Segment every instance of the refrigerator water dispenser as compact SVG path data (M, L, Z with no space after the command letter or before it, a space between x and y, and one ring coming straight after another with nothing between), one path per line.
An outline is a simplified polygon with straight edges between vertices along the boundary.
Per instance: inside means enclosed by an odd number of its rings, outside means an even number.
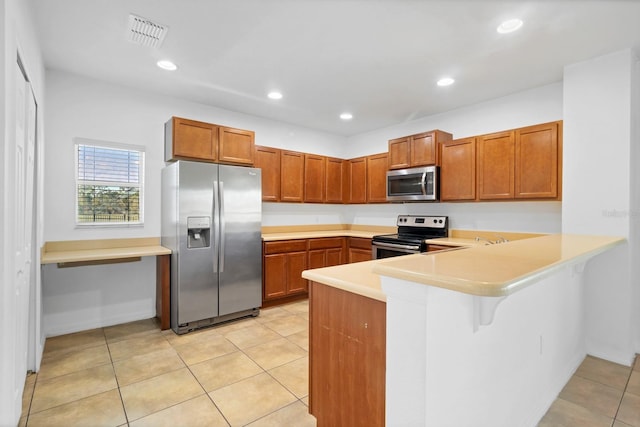
M204 248L210 246L210 217L206 216L202 217L187 217L188 248Z

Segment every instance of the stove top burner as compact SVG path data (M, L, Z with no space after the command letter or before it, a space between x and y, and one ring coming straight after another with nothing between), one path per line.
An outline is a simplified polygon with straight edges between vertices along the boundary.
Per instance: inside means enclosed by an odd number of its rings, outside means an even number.
M394 244L406 244L419 245L423 249L427 247L424 241L429 239L447 237L448 235L448 217L444 216L424 216L400 215L397 220L398 230L397 234L378 235L373 237L373 241Z

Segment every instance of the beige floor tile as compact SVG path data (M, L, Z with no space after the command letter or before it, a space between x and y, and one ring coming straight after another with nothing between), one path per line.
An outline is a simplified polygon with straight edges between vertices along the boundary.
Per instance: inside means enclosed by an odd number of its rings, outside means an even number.
M103 426L118 426L127 422L118 390L114 389L106 392L75 401L40 412L30 415L27 423L31 427L52 426L50 427L65 426L90 426L94 427Z
M245 425L287 405L295 401L295 397L268 374L264 373L230 385L209 393L215 404L232 426L240 426Z
M290 341L304 349L304 350L309 351L309 333L308 329L291 335L288 335L286 338Z
M640 397L629 393L625 393L621 402L616 419L623 422L635 427L640 427Z
M183 368L120 388L122 397L129 422L143 417L177 404L191 399L204 393L205 392L187 368Z
M269 373L279 382L283 385L297 397L302 398L309 394L309 368L308 357L304 357L302 358L270 370Z
M267 322L264 322L263 325L285 337L290 335L308 330L309 326L308 320L296 315L290 315L285 317L281 317Z
M189 366L195 364L227 354L234 352L238 350L231 342L221 335L215 335L207 338L204 342L198 341L180 345L174 343L173 346L185 363Z
M622 396L623 391L594 381L577 376L573 376L560 393L559 397L563 399L584 407L588 408L592 411L600 413L614 419Z
M640 396L640 371L636 370L632 371L632 372L628 382L627 387L625 391L627 393L631 393Z
M170 349L171 346L165 337L161 333L158 332L154 333L150 333L130 339L124 340L119 340L115 342L110 342L108 345L111 357L114 362L136 356L162 350Z
M51 357L43 358L38 376L39 380L48 379L97 366L111 364L111 359L109 351L106 344L73 350L60 355L57 357Z
M179 335L172 331L174 330L163 331L164 335L171 344L184 345L195 342L204 341L210 337L222 335L218 329L212 327L191 332L184 334Z
M25 380L25 384L23 392L22 403L22 415L28 414L32 399L35 387L36 379L37 375L32 373L27 375Z
M615 420L612 427L634 427L630 425L622 422L618 420Z
M20 419L18 425L18 427L26 427L27 425L27 418L29 418L25 415L22 415Z
M636 370L640 370L640 355L636 353L635 362L633 365L633 369Z
M280 307L269 307L271 308L262 309L259 316L254 319L259 323L263 323L271 321L278 318L283 317L290 316L291 312L285 310Z
M157 318L151 318L127 323L104 328L104 332L107 342L111 343L127 339L138 338L148 333L155 333L160 332L160 326Z
M205 394L142 418L129 424L130 427L174 427L178 426L199 427L226 427L229 425L209 397Z
M31 414L41 411L60 405L117 388L117 385L112 365L104 365L45 380L37 380L35 387L31 408Z
M307 427L315 427L317 424L315 417L308 413L308 409L304 404L299 401L295 402L260 419L248 425L247 427L280 427L284 426Z
M240 351L231 353L189 366L191 371L202 386L208 392L223 387L258 374L265 371L261 368L246 355Z
M609 386L622 390L625 388L630 372L630 368L611 362L590 356L587 356L583 362L579 367L575 374L584 378L590 379Z
M248 318L243 318L224 323L218 325L213 327L214 330L218 331L221 335L225 335L230 332L249 327L254 326L258 324L257 317L246 317Z
M288 304L281 306L283 309L292 313L301 315L308 314L309 310L309 304L308 299Z
M242 349L260 344L266 343L266 342L282 338L280 335L268 328L261 325L256 322L254 325L245 328L234 330L225 334L224 336L235 345L239 348Z
M69 334L47 338L45 342L45 346L43 354L43 358L51 356L58 351L67 351L75 349L85 348L98 345L102 345L106 343L104 332L102 328Z
M309 396L307 396L300 400L308 407L309 405Z
M562 399L556 399L546 414L539 423L537 427L610 427L613 421L612 419L601 414L592 412L583 407Z
M308 352L284 338L279 339L274 340L255 346L244 349L244 352L254 361L264 369L268 370L306 356Z
M113 363L119 386L121 387L175 370L186 367L174 348L169 348L121 360Z

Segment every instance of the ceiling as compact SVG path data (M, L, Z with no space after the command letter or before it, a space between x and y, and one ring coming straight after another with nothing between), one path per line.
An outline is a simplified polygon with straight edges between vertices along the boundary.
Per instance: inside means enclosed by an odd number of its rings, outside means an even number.
M301 0L31 0L46 67L93 77L98 79L345 136L366 132L562 80L563 66L626 48L640 49L640 1L558 1ZM127 41L128 15L132 13L169 27L163 43L155 49ZM524 21L523 27L512 34L499 34L495 29L503 20L516 17ZM170 59L180 67L175 72L163 71L154 64L161 59ZM449 87L437 87L436 80L448 75L457 81ZM278 102L267 98L267 93L275 88L285 95ZM347 111L354 115L351 121L341 121L338 114Z

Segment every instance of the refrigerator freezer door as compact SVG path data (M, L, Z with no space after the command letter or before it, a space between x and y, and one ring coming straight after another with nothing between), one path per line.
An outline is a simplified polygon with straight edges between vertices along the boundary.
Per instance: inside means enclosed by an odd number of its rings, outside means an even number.
M218 166L213 164L193 162L179 162L178 211L178 230L179 248L178 253L177 310L178 324L182 324L218 316L218 278L215 272L217 265L216 244L192 244L203 240L203 234L208 233L211 241L215 242L219 233L215 226L216 222L216 213L214 195L214 186L217 180ZM190 237L193 242L189 244Z
M220 244L219 316L259 307L261 303L262 283L262 266L261 213L262 202L261 191L261 170L252 168L220 165L219 175L220 213L220 229L224 230Z

